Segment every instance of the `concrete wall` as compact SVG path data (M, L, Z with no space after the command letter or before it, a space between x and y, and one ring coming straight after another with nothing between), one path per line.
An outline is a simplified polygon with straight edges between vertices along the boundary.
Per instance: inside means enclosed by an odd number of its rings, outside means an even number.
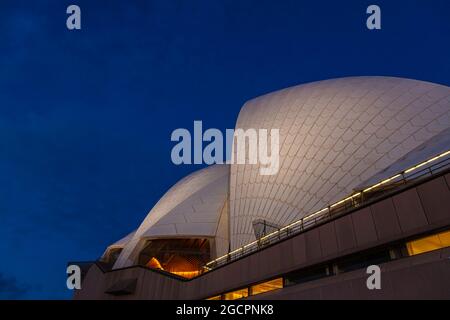
M400 260L393 261L381 265L381 290L368 290L366 285L367 275L364 270L358 270L298 285L293 286L251 297L248 299L275 300L288 300L331 299L335 300L354 299L450 299L450 248L446 248Z

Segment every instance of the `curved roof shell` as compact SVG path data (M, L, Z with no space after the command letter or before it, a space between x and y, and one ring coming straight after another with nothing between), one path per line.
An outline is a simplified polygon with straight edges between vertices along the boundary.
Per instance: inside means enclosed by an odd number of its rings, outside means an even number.
M130 265L135 259L136 249L142 244L142 240L168 238L196 238L215 237L221 213L227 199L228 191L229 165L215 165L195 172L182 179L167 191L164 195L150 211L137 230L127 241L115 267L124 267Z
M230 224L232 249L245 245L255 239L252 227L252 221L259 218L281 225L286 225L330 204L353 192L355 188L450 126L450 87L431 83L407 79L387 77L349 77L309 83L282 90L248 101L241 110L235 128L280 129L280 166L277 175L267 176L259 174L260 165L236 164L231 166L230 189Z
M211 237L221 242L216 253L227 252L229 240L233 250L255 240L252 222L258 219L264 219L277 225L284 226L345 197L355 190L387 178L395 173L441 152L449 149L450 119L450 87L416 80L387 77L351 77L314 82L285 89L250 100L241 109L235 129L279 129L280 136L279 143L280 161L278 173L274 175L260 175L260 166L249 164L215 165L192 173L170 188L151 210L137 230L112 247L124 247L114 268L133 265L145 239Z

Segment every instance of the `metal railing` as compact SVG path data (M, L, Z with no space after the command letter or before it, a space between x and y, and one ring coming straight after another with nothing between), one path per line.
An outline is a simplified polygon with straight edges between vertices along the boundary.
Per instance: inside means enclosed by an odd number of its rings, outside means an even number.
M270 245L309 229L318 224L346 213L350 211L391 194L420 180L440 173L450 168L450 150L407 169L387 179L381 181L363 190L357 191L353 194L339 201L306 216L261 238L207 263L204 267L204 271L208 271L255 252L260 250Z

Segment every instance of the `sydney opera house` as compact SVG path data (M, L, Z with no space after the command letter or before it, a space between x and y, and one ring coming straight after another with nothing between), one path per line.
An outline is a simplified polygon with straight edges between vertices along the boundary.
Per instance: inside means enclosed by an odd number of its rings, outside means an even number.
M75 292L75 299L201 299L224 300L247 299L385 299L450 298L450 88L439 84L393 77L351 77L314 82L285 89L253 99L244 104L237 119L236 128L278 128L280 133L279 146L280 157L279 172L274 175L259 175L259 164L213 165L193 173L176 183L155 205L137 228L122 239L110 245L98 261L79 264L83 271L82 288ZM377 264L381 269L381 290L368 290L366 268Z

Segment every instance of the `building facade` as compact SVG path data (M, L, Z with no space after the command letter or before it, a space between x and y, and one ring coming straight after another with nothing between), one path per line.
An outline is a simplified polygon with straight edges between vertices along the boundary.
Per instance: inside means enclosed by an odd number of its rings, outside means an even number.
M237 120L236 129L279 129L280 169L276 175L268 176L259 175L260 166L256 164L214 165L189 175L171 188L151 210L140 226L124 238L108 247L100 260L87 265L82 287L74 296L78 299L267 299L396 298L450 298L450 201L450 87L408 79L384 77L354 77L328 80L292 87L251 100L243 106ZM382 271L382 290L368 290L366 267L378 264Z

